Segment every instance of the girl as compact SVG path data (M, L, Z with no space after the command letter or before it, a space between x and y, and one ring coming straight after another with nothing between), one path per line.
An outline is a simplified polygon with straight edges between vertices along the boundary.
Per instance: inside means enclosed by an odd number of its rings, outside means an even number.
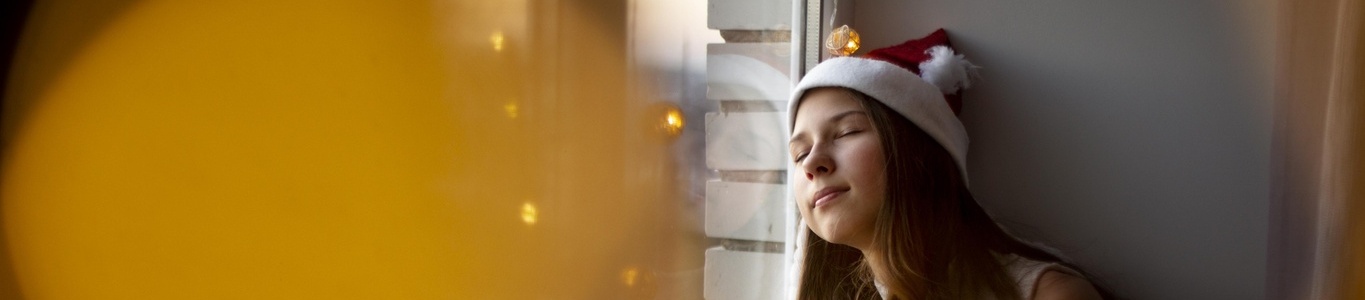
M1053 254L1008 235L975 201L968 190L965 161L967 134L954 113L960 106L955 92L968 85L965 75L976 68L948 49L947 33L940 29L926 38L869 53L869 58L844 57L831 59L812 69L797 86L788 110L792 119L790 149L793 166L789 168L797 205L806 228L803 242L798 242L800 269L797 299L1110 299L1108 293L1094 287L1078 269Z

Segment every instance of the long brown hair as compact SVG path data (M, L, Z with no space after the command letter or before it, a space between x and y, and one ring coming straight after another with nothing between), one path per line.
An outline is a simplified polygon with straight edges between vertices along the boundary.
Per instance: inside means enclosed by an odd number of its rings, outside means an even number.
M1052 254L1020 241L1003 231L973 198L950 154L931 137L904 117L883 104L857 91L842 89L863 105L877 130L886 156L887 170L886 199L874 224L873 242L866 258L858 248L828 242L806 229L808 238L798 299L880 299L873 281L874 276L892 299L1020 299L1018 287L996 255L1013 254L1036 261L1055 262L1080 270ZM1105 298L1110 298L1109 293L1097 287Z

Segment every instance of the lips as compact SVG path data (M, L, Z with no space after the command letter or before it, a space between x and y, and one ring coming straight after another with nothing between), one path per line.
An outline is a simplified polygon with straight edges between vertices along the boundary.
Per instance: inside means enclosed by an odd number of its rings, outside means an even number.
M828 187L823 189L822 189L815 193L813 198L814 200L813 206L818 208L831 202L837 197L841 195L850 189L846 187Z

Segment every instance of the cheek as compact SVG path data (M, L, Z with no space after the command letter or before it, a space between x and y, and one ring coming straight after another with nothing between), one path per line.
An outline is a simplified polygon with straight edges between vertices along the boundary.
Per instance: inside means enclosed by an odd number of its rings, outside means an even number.
M811 200L806 197L799 196L805 194L801 191L806 191L809 187L810 183L803 177L799 178L795 176L789 179L792 184L792 193L796 194L792 198L798 208L800 214L803 219L810 219L811 217L807 204Z
M886 200L886 191L887 187L886 176L887 168L880 143L866 143L848 153L857 159L851 161L854 165L850 165L848 169L852 181L856 182L856 187L860 192L860 201L857 214L859 219L865 219L874 218ZM861 220L868 222L872 220Z
M886 177L887 166L885 162L885 158L879 142L869 142L853 149L849 153L849 168L851 179L863 187L863 191L871 195L881 195L885 193Z

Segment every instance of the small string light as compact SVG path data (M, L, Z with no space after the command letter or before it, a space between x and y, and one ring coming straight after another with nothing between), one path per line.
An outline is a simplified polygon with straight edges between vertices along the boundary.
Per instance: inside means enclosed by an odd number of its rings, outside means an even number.
M513 119L517 118L519 112L519 108L516 102L514 101L508 103L503 106L503 108L508 118Z
M538 219L538 211L536 207L533 203L527 202L522 205L521 210L521 218L524 223L528 225L535 225Z
M681 111L674 107L670 107L666 110L662 126L669 135L676 135L680 134L684 126L684 119Z
M861 41L859 34L848 26L844 25L830 32L824 47L833 55L840 56L849 56L856 52L860 47Z
M861 42L860 35L846 24L832 30L827 38L825 42L825 47L831 55L842 57L849 56L856 52L860 48ZM833 10L829 18L829 27L833 27L835 19L838 15L839 1L834 0L833 6Z
M503 51L505 38L501 31L496 31L492 33L489 39L495 52L499 52Z
M629 287L633 287L636 285L639 278L639 273L638 269L632 267L628 268L622 272L621 276L624 284Z

